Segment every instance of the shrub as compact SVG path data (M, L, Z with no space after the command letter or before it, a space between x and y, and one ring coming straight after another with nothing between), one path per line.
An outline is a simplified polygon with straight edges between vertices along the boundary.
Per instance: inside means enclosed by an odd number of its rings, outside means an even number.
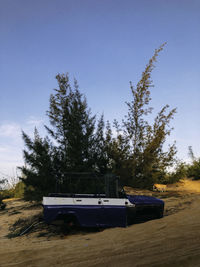
M172 172L168 174L167 178L166 183L171 184L178 182L179 180L187 177L188 165L184 162L179 162L181 161L177 162L175 169Z

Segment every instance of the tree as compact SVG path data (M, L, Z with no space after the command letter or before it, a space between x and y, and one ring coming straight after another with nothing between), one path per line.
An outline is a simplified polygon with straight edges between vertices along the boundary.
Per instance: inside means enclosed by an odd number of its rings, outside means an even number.
M149 106L151 98L149 93L152 86L151 74L159 52L162 51L165 43L158 49L156 49L154 55L149 61L135 89L130 82L130 86L133 98L131 102L127 102L128 112L120 125L115 119L114 123L115 135L112 132L111 126L108 121L105 129L105 123L102 115L96 125L96 117L91 115L91 111L88 107L86 98L80 93L78 83L74 80L73 88L71 87L68 74L58 74L56 77L58 83L58 87L50 97L50 105L47 114L49 119L50 125L45 127L50 137L41 138L36 129L33 140L29 136L23 132L23 138L26 148L24 152L25 166L21 167L22 173L25 176L21 178L25 185L25 198L30 199L40 199L44 195L55 190L55 185L65 184L67 186L66 178L69 172L95 172L104 173L111 172L120 176L124 184L133 185L137 187L142 187L151 188L153 183L161 181L166 174L166 169L172 165L176 151L175 144L170 145L166 152L163 147L167 137L171 132L170 123L174 116L176 109L169 110L169 106L165 105L155 117L153 124L148 123L148 119L153 109Z
M199 180L200 178L200 158L197 158L195 157L191 146L188 147L189 152L188 153L192 161L192 163L188 165L188 168L187 173L188 177L192 178L196 180Z
M94 165L94 169L95 171L103 174L107 172L108 168L108 157L106 152L104 130L105 127L104 116L102 115L99 120L97 126L94 137L93 152Z
M51 126L44 126L51 138L45 137L43 140L40 136L36 128L35 131L33 140L25 133L23 131L23 138L26 148L23 152L25 161L25 166L21 167L22 175L21 179L25 185L25 191L24 193L25 199L34 200L39 200L50 192L54 192L60 188L60 185L64 183L64 179L66 179L67 173L72 172L101 171L103 162L98 164L95 162L102 158L100 154L102 151L97 149L97 142L100 142L101 126L103 127L103 118L99 123L95 134L95 116L92 116L85 97L80 93L76 79L74 82L74 88L72 89L69 82L68 74L58 74L56 78L58 82L59 89L54 89L55 93L50 95L50 106L47 112Z
M188 165L186 163L179 160L177 160L174 166L173 171L169 172L167 176L166 174L165 181L164 179L163 183L172 184L178 182L178 181L187 177L188 167Z
M4 178L0 180L0 191L4 190L3 189L3 187L2 186L6 185L4 184L8 182L8 180Z
M139 187L146 187L151 188L154 182L158 182L165 173L167 168L173 164L173 160L176 153L176 149L175 144L170 145L168 151L163 151L163 146L166 140L166 137L170 135L172 129L169 125L174 116L176 109L168 110L169 106L166 104L156 116L152 125L147 121L148 117L152 112L153 108L149 106L151 98L150 95L150 88L153 87L151 77L151 73L154 68L154 64L160 51L162 51L165 44L162 44L159 49L156 49L154 55L149 61L135 89L131 82L130 86L133 98L132 102L127 102L128 109L128 113L125 117L120 126L115 123L115 128L117 131L117 137L114 138L112 142L112 151L111 155L116 166L120 163L120 165L117 169L118 174L125 172L121 170L126 170L126 180L131 181L131 185Z
M106 144L105 149L107 153L108 157L108 164L109 168L112 172L113 173L119 176L121 180L121 184L126 184L124 185L130 184L131 174L130 153L130 145L128 141L128 138L123 133L117 120L114 120L113 126L115 130L116 134L116 136L115 137L113 133L109 122L107 122L106 131Z
M91 116L91 112L87 104L86 98L80 93L76 79L74 82L74 90L70 86L68 74L58 74L56 78L58 82L59 88L55 90L55 94L50 95L50 104L49 111L46 112L49 118L51 127L46 126L47 131L51 136L57 142L61 157L61 165L62 173L70 171L91 171L94 165L93 152L95 123L95 116Z
M55 190L56 181L57 177L57 173L59 173L59 166L57 166L57 153L56 149L51 142L47 136L43 140L39 135L37 129L35 129L33 141L29 136L23 132L23 138L26 148L23 152L25 162L24 166L19 168L22 173L21 179L25 185L24 198L28 200L40 200L43 195L48 195L49 192L54 192Z
M1 193L2 189L3 191L2 185L4 185L7 180L6 179L2 179L1 181L0 179L0 209L4 208L3 201L2 203L3 197Z

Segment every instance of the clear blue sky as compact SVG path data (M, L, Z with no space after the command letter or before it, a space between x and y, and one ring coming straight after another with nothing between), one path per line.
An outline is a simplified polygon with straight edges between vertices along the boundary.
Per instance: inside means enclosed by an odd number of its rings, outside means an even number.
M170 142L176 139L179 152L178 157L184 159L188 158L187 146L192 145L196 155L200 156L199 134L200 130L200 85L199 81L200 73L200 0L192 0L96 0L0 0L0 34L1 38L0 47L0 171L9 175L14 172L15 166L22 163L22 153L23 145L20 135L21 128L31 134L35 124L42 130L42 123L47 119L45 113L48 108L49 95L56 86L55 75L62 72L69 72L72 80L75 76L80 85L80 89L86 96L93 113L100 115L104 111L105 118L111 120L115 118L120 120L127 111L124 102L131 99L129 81L136 84L149 59L153 54L155 48L167 40L167 45L160 55L152 76L155 86L152 90L152 104L157 112L164 104L169 104L171 108L177 107L178 111L173 122L174 130Z

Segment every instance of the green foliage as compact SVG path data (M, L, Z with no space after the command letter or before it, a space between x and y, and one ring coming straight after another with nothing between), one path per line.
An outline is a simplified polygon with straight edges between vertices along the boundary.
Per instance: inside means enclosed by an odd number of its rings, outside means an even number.
M189 146L189 155L192 161L192 163L188 166L187 175L189 178L193 178L195 180L199 180L200 178L200 158L197 158L195 157L191 146Z
M1 206L3 202L2 201L3 199L1 191L0 194L0 206Z
M24 196L25 184L21 181L19 182L15 185L14 192L14 198L23 198Z
M5 191L4 193L5 190L3 188L5 184L7 181L6 179L2 179L1 181L0 179L0 210L4 210L6 206L6 205L3 201L3 199L7 198L5 196Z
M200 178L200 158L196 160L188 167L188 176L189 178L193 178L195 180L199 180Z
M14 188L10 188L12 189L5 189L0 192L0 198L3 199L13 198L14 196Z
M67 173L72 172L97 172L106 173L107 161L106 154L104 146L105 142L103 135L104 125L103 115L98 123L95 132L95 116L92 116L86 100L79 91L77 81L74 81L74 88L72 89L69 83L68 73L55 76L58 82L59 88L54 90L56 92L50 96L50 106L47 112L50 123L50 127L46 126L47 131L54 143L47 137L42 139L39 135L36 129L33 141L28 135L23 132L23 138L26 148L24 151L25 166L20 168L22 172L21 179L25 185L24 197L28 200L39 200L50 192L55 192L56 188L61 184L66 177Z
M188 153L192 161L190 164L184 162L178 161L177 161L173 172L170 172L166 177L166 181L163 183L173 183L177 182L181 179L186 178L191 178L195 180L196 180L200 179L200 158L196 158L194 154L191 146L189 146L188 151L189 149Z
M169 173L166 177L166 179L164 183L171 184L178 182L179 180L187 177L188 167L188 165L184 162L178 161L176 164L176 165L173 171Z
M57 157L56 149L47 137L43 139L39 136L37 129L35 129L34 138L33 140L26 134L23 131L23 138L25 145L27 149L23 151L24 154L25 166L18 168L21 169L22 175L21 179L25 185L24 198L28 200L40 200L44 194L48 194L50 192L55 189L56 173L56 155Z
M113 173L118 175L119 176L121 180L121 184L123 184L128 185L130 181L131 177L131 169L130 146L128 140L128 138L122 133L119 125L117 121L115 119L114 124L114 126L117 134L115 138L115 136L113 136L109 122L107 123L106 132L106 150L108 155L109 161L109 166Z
M111 124L107 122L106 126L102 115L96 125L96 117L92 116L85 97L80 93L77 81L75 80L72 88L70 84L68 74L58 74L56 77L58 84L58 89L54 89L54 93L50 97L50 105L47 114L49 119L50 125L45 127L51 139L47 137L41 138L36 129L33 140L29 136L23 132L23 138L26 148L24 152L25 166L21 167L22 175L21 179L25 185L24 194L25 198L31 200L40 200L42 196L55 191L55 185L62 184L68 172L95 172L103 174L110 172L120 176L123 184L146 188L152 188L153 183L159 182L166 178L167 168L172 166L176 152L175 144L170 145L166 152L163 147L167 138L170 134L172 129L170 123L174 116L176 109L169 110L169 106L165 105L156 116L152 125L148 121L153 109L150 105L150 90L152 86L151 74L158 55L165 45L164 43L159 49L156 49L154 55L149 61L135 89L131 82L132 101L126 103L129 111L120 125L115 119L113 126L117 135L112 134Z
M113 163L113 168L115 172L123 177L125 181L134 186L141 187L152 188L153 183L159 182L166 173L168 167L172 166L176 152L175 144L170 145L167 151L164 151L163 146L172 129L169 125L174 116L176 109L168 110L169 106L166 104L156 116L152 125L147 121L148 117L152 112L153 108L149 106L150 100L150 88L153 87L151 79L151 74L159 52L163 49L164 44L158 49L156 49L154 54L147 65L135 89L132 84L130 84L133 100L126 103L128 107L128 113L120 126L115 120L114 126L118 135L110 140L109 154Z
M3 179L1 180L0 181L0 190L2 190L2 188L7 181L7 179Z
M5 189L5 184L7 183L7 179L4 179L0 180L0 209L6 208L5 207L5 206L3 202L3 199L9 198L13 196L13 194L12 190Z
M105 127L104 116L102 115L99 120L98 122L96 131L94 137L93 153L94 165L93 171L97 172L101 174L106 174L106 173L111 171L111 169L109 165L109 160L107 142L108 144L108 134L105 135L104 131Z
M58 80L59 89L55 89L55 94L50 96L50 107L48 112L47 112L52 128L46 127L49 134L57 141L60 154L61 158L61 173L64 173L68 171L85 171L92 170L94 164L93 153L94 138L95 122L95 116L91 116L91 112L88 108L87 102L85 97L83 97L79 90L78 85L76 79L74 82L74 89L72 89L69 83L69 79L68 74L62 74L56 76L57 82Z
M8 180L2 180L1 179L0 184L4 184L4 185L3 189L1 186L0 191L0 203L2 199L15 198L23 198L24 194L24 189L25 185L21 182L16 183L8 183Z

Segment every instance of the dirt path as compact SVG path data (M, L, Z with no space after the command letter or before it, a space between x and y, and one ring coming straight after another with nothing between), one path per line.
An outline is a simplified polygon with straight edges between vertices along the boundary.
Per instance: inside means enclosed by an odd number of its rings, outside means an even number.
M29 204L19 201L10 205L7 212L0 213L0 267L13 266L37 266L41 267L50 266L121 266L183 266L200 266L200 195L188 194L184 194L181 196L167 196L163 193L166 203L166 216L161 219L133 225L127 228L120 228L108 229L101 232L91 233L84 232L75 235L47 237L39 237L37 232L25 236L9 239L5 236L8 232L9 225L21 217L39 212L41 208L28 208Z

